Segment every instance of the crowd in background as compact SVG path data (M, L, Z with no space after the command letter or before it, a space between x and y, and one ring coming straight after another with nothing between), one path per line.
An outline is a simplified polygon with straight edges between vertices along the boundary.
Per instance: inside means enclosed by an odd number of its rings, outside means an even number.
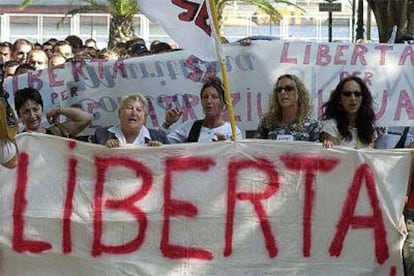
M84 41L76 35L69 35L63 40L58 40L53 37L42 44L38 43L33 43L25 39L18 39L12 43L10 42L0 42L0 78L4 78L15 75L21 74L54 66L70 61L78 59L112 59L136 57L178 50L173 48L167 43L157 40L153 41L149 49L142 38L135 38L123 43L118 43L115 48L110 49L106 48L98 49L96 41L91 38Z

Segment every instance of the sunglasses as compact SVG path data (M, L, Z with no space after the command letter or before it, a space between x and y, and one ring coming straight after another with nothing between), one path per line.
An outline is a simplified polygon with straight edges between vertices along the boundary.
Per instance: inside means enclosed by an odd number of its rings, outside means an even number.
M356 97L361 97L363 94L363 92L359 91L343 91L340 93L346 97L351 97L353 95Z
M276 87L275 90L276 93L280 93L284 90L285 92L289 92L288 93L293 91L297 89L295 87L290 85L286 85L286 86L283 87L283 86Z

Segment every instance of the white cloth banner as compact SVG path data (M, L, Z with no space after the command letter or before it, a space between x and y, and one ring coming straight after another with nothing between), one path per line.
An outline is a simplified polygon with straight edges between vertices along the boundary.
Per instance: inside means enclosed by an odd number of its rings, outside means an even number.
M165 145L160 147L138 146L114 149L42 134L22 134L17 139L20 151L19 165L16 170L0 170L1 187L0 198L0 275L88 275L280 275L403 275L401 252L403 237L399 227L407 186L410 162L410 150L356 150L338 147L327 150L316 143L247 140L231 143Z
M376 109L377 125L388 126L410 126L414 118L414 85L412 79L414 59L414 49L413 45L395 44L372 44L316 43L269 41L254 41L251 46L245 47L235 44L224 45L235 116L237 124L242 131L256 130L260 119L267 108L272 87L278 76L288 73L297 75L302 79L310 92L314 108L314 118L319 116L321 107L342 77L354 74L363 78L373 94ZM196 58L188 58L189 52L184 50L175 52L116 61L97 60L78 64L68 64L5 80L5 89L12 94L18 89L30 85L42 91L45 111L56 105L68 106L72 105L94 114L94 120L89 133L97 126L107 126L118 122L117 110L120 97L131 93L140 92L147 96L149 103L148 127L158 127L163 121L167 109L178 106L183 108L184 113L177 125L190 119L199 119L203 117L199 95L203 78L212 73L220 75L218 62L204 62ZM9 98L13 106L13 96Z
M218 55L221 51L220 42L218 39L210 11L209 0L195 0L191 1L175 0L138 0L139 9L143 13L153 22L162 27L181 47L186 49L199 58L206 61L215 61L219 59Z

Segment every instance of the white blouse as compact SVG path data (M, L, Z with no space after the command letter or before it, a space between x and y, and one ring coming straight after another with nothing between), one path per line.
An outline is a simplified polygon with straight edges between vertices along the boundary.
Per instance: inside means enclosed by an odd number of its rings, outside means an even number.
M202 126L200 132L198 140L199 143L208 143L213 142L217 138L217 134L223 134L226 138L230 138L232 135L231 123L225 122L224 124L218 127L214 128L209 128ZM192 127L196 120L188 120L173 130L168 133L167 138L171 144L178 143L183 143L187 141ZM236 127L237 140L242 139L242 133L238 127ZM165 129L160 129L163 131Z

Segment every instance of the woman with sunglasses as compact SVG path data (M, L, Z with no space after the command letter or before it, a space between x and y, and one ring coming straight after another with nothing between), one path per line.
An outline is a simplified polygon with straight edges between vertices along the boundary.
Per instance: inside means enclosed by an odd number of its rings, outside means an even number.
M303 82L297 76L289 74L279 76L273 88L268 112L264 116L259 125L255 138L291 141L319 141L320 127L319 122L311 117L311 112L310 95Z
M330 147L334 145L338 145L356 148L362 148L373 147L375 141L377 137L377 133L375 129L375 114L373 108L373 99L367 85L363 82L361 78L355 76L351 76L341 80L331 94L329 100L323 106L321 139L324 147Z

